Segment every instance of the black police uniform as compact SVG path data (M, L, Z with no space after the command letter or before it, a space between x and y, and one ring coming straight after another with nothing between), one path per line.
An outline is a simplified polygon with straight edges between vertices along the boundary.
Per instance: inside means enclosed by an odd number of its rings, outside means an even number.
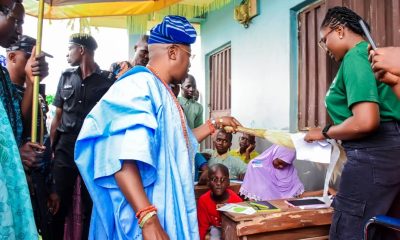
M57 133L53 145L54 150L53 183L53 190L60 196L60 209L53 219L53 231L55 234L55 239L62 239L65 218L72 205L72 198L75 181L79 173L74 160L74 151L75 143L86 116L111 86L114 82L115 78L113 74L107 71L103 71L98 68L91 75L82 80L80 67L66 70L61 76L53 104L55 106L62 109L61 123L57 129ZM82 187L81 191L83 208L83 230L82 239L87 239L90 222L90 218L92 203L90 196L82 180Z

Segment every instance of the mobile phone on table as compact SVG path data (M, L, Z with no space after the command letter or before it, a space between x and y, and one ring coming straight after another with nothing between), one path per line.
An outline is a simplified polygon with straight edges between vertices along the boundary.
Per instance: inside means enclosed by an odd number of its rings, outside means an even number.
M367 39L369 42L373 50L376 50L377 48L377 47L371 36L371 35L366 25L362 19L361 20L360 18L359 23L361 26L363 30L364 34L367 38Z

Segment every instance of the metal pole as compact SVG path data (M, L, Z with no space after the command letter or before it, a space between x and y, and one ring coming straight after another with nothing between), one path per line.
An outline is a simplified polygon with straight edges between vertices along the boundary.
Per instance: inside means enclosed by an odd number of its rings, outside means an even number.
M32 111L32 115L31 136L31 142L37 143L37 123L38 109L38 105L39 85L40 77L35 75L34 80L33 92ZM36 49L36 55L38 55L41 53L42 33L43 24L44 6L44 0L40 0L39 2L38 17L38 22L37 26L38 28L37 32Z

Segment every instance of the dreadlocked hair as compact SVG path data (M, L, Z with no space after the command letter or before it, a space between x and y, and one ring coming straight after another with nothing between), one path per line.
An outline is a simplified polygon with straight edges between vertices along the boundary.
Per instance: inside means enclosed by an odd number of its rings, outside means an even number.
M323 27L329 27L333 29L340 26L345 26L355 33L364 36L364 33L359 22L359 20L363 20L369 30L371 29L370 28L369 24L364 21L360 16L353 11L348 8L344 7L337 7L339 6L328 9L327 13L321 25L321 29Z

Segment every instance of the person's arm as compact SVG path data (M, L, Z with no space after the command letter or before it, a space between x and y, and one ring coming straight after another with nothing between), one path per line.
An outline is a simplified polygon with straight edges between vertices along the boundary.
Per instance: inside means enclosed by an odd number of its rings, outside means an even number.
M137 212L151 205L149 200L146 195L144 189L139 171L134 161L127 160L123 162L121 170L114 174L117 183L127 200L136 213ZM148 240L158 239L157 240L169 239L166 233L163 229L159 221L157 216L155 215L148 220L144 225L142 229L143 239Z
M25 170L29 170L32 168L36 168L43 160L43 156L45 148L45 146L30 142L27 142L20 147L19 146L19 151L21 159L22 162Z
M395 75L389 72L386 72L382 70L380 71L375 72L375 77L380 81L388 85L392 88L392 90L400 100L400 76Z
M341 140L351 140L361 138L371 133L376 130L379 126L380 121L379 106L377 103L371 102L362 102L356 104L352 107L352 111L353 115L340 124L331 127L327 133L329 137L334 139ZM304 138L305 141L324 140L325 138L322 133L322 128L311 128Z
M376 79L389 85L400 100L400 47L385 47L383 48L379 48L375 50L370 50L370 54L369 59L371 63L371 66L375 74Z
M32 114L32 107L33 89L34 77L39 76L41 80L48 75L48 64L45 60L45 55L42 53L36 57L35 52L35 46L32 50L32 54L27 62L25 67L26 77L26 87L23 98L21 103L21 107L22 119L23 119L25 132L29 132L31 128Z
M374 72L382 70L386 72L389 72L395 75L400 76L400 47L383 47L375 50L371 50L370 53L370 59L372 68Z
M393 86L392 87L393 92L395 93L399 100L400 100L400 81L399 79L399 83Z
M200 104L200 109L196 116L194 123L195 128L202 125L204 123L203 120L203 108Z
M26 85L23 97L21 104L21 110L24 127L25 132L29 133L31 128L32 114L32 104L33 88L33 84L28 79L26 82Z
M192 130L192 131L196 138L198 142L201 142L202 141L211 134L212 134L212 132L208 124L209 123L205 123L200 126ZM235 118L227 116L226 116L218 118L218 119L217 125L218 124L222 126L232 126L235 130L237 126L241 126L241 125Z
M255 148L255 144L250 144L248 148L246 149L245 154L245 159L247 163L250 159L251 161L251 154L254 150Z
M56 135L57 129L59 126L61 122L61 119L63 111L62 108L57 107L55 113L55 115L52 121L50 131L50 140L51 146L53 146Z

